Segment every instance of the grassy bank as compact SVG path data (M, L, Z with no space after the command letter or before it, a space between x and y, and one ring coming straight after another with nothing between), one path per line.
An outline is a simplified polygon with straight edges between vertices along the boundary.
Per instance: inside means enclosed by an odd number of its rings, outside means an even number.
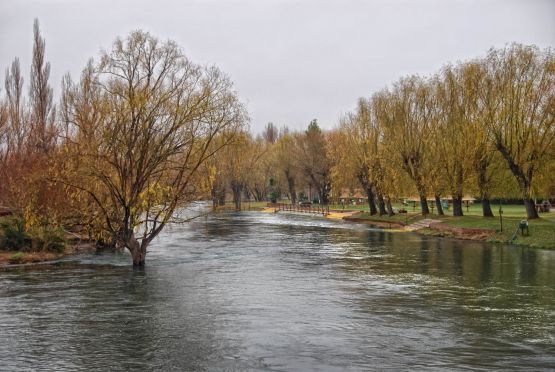
M501 222L499 218L499 204L492 205L492 209L495 215L492 219L482 217L481 204L473 204L463 208L464 217L452 217L452 210L446 210L444 216L437 215L437 210L425 217L421 215L418 206L395 204L394 210L405 209L408 213L397 213L393 216L373 216L368 213L368 208L367 204L355 205L330 205L330 210L345 211L355 211L360 212L353 217L360 220L364 220L370 223L374 221L376 226L383 228L395 228L400 224L409 225L427 218L437 220L446 225L466 229L487 229L492 231L484 234L454 234L447 231L431 228L419 230L420 234L468 239L476 239L502 243L510 243L538 248L555 249L555 213L541 213L539 219L529 221L529 235L523 237L519 230L514 237L515 231L521 220L526 219L526 212L523 205L502 205L503 213L503 228L501 232ZM262 210L268 202L242 202L242 210ZM234 208L233 203L226 203L225 208ZM283 203L289 203L289 201L279 201Z
M50 261L59 259L65 256L65 252L63 253L41 252L32 252L10 251L0 251L0 265L13 264L20 264L37 263L46 261Z
M430 214L426 218L437 220L446 225L466 229L490 229L491 233L486 240L501 243L510 243L538 248L555 249L555 212L541 213L539 219L529 221L529 235L522 236L520 230L516 231L520 221L526 219L526 212L523 205L503 205L503 228L501 232L501 223L498 212L499 206L493 206L495 217L491 218L485 218L481 216L481 205L472 205L463 209L465 215L461 217L454 217L449 215L441 216L434 214ZM418 209L412 212L412 206L407 214L397 214L393 216L372 216L366 212L360 213L356 217L370 221L388 221L401 222L408 225L424 219L419 213ZM419 230L419 233L437 236L448 236L452 235L447 232L432 228ZM472 238L471 233L467 238ZM448 215L452 211L446 211Z
M95 244L87 241L74 234L70 234L60 227L55 227L48 225L37 228L30 229L25 226L22 219L12 216L2 216L0 219L0 266L12 264L25 264L56 260L73 254L91 251L95 249Z

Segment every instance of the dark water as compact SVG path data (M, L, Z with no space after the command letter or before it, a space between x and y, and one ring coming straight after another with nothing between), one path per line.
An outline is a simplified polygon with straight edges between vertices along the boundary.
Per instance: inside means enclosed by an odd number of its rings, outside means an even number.
M555 368L555 252L426 238L411 234L374 232L366 227L291 215L245 213L238 215L220 215L169 229L152 245L145 272L133 271L127 254L80 257L78 261L0 273L0 370L359 370L404 369L547 370Z

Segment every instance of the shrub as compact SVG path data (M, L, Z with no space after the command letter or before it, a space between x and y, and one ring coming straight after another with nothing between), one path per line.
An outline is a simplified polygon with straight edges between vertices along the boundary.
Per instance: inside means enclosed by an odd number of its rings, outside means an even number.
M51 252L60 253L64 251L66 242L63 236L63 231L60 229L44 228L40 238L42 249L46 250Z
M8 261L12 264L18 264L23 262L24 254L21 252L17 252L12 254L8 257Z
M15 251L16 250L26 251L30 250L31 246L31 239L25 230L25 225L23 219L14 219L7 222L1 223L0 228L2 229L3 235L1 241L3 248L9 250Z
M50 224L45 224L36 226L29 229L29 235L32 241L32 251L47 251L56 253L60 253L64 251L66 243L64 237L64 233L62 229L57 227Z
M27 231L23 219L17 218L1 224L2 236L0 240L0 247L10 251L48 251L58 253L63 252L66 244L63 230L49 225L45 225L33 227Z

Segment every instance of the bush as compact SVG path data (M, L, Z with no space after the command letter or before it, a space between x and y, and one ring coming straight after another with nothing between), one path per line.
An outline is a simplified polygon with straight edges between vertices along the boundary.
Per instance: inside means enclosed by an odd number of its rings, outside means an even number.
M25 222L21 219L17 218L4 223L0 225L3 235L0 240L0 247L10 251L21 251L25 252L32 251L48 251L56 253L60 253L64 251L66 243L64 237L63 229L53 227L50 225L35 227L29 230L25 229Z
M272 192L271 192L269 196L271 203L277 203L278 196L279 196L278 192L274 191Z
M12 254L8 257L8 261L12 264L17 264L22 263L24 258L24 254L22 252L19 252Z
M31 239L25 230L25 225L22 219L15 219L8 222L3 222L0 226L2 230L3 234L1 241L1 246L5 249L13 251L17 250L26 251L30 250L31 246Z
M66 242L63 236L63 231L59 229L44 228L42 232L41 236L39 240L43 250L45 250L56 253L60 253L64 251Z

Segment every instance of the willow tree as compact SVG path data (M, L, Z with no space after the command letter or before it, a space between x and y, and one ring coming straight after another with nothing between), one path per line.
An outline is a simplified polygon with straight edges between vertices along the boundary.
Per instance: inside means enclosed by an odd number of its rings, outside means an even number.
M461 65L459 69L459 77L465 97L465 100L470 103L465 113L465 118L468 130L467 135L468 147L473 150L469 158L471 162L474 182L480 198L482 207L482 213L484 217L494 217L490 202L490 199L495 183L497 177L500 173L500 161L499 156L492 142L487 128L485 124L485 112L483 103L480 99L482 84L486 71L483 64L478 59Z
M283 133L278 139L276 143L274 155L275 157L275 167L279 177L283 176L285 182L286 184L292 205L297 203L297 197L298 175L299 171L296 162L294 149L296 144L296 141L293 134L287 133Z
M271 200L276 200L282 188L280 183L281 177L278 177L278 171L275 165L275 155L278 137L278 132L276 128L273 124L269 123L266 128L264 133L255 138L251 146L253 148L252 155L255 160L246 184L246 195L251 198L259 202L267 200L269 196Z
M476 133L472 124L476 107L476 97L465 90L460 66L455 67L446 66L434 81L438 112L435 116L437 125L435 129L437 136L434 143L438 153L437 166L443 170L442 175L453 198L453 216L463 216L462 203L464 186L473 170L472 161L475 150L474 146Z
M420 201L422 214L425 215L429 214L427 199L428 186L426 180L428 176L427 169L430 165L428 159L430 150L426 145L430 138L430 128L433 118L433 94L428 82L416 76L400 79L391 92L384 91L376 95L375 99L380 101L377 115L384 124L384 142L390 147L390 151L413 182L418 193Z
M548 159L555 142L555 58L553 52L549 49L542 51L535 47L514 44L503 49L491 49L485 61L487 73L481 90L485 114L485 125L490 134L494 145L501 154L518 183L529 219L538 218L532 196L532 192L534 177L545 161L554 159Z
M221 139L215 147L215 139L234 134L246 120L245 110L239 101L228 78L215 68L203 68L189 61L173 41L161 42L146 32L136 31L123 40L118 37L110 51L103 52L98 63L89 62L78 84L65 80L62 104L66 126L64 142L65 162L60 179L77 190L93 204L103 221L102 228L113 237L115 243L131 252L134 266L143 266L149 245L168 223L175 221L177 209L186 205L198 195L198 174L201 167L212 155L228 143Z
M222 151L218 155L217 165L221 170L224 182L231 190L236 211L241 210L243 196L255 177L256 169L261 158L265 153L265 149L262 143L253 139L251 135L247 132L243 132L236 135L234 141Z
M383 201L383 188L379 181L383 178L383 174L379 155L379 142L381 134L376 120L373 120L372 107L370 103L363 98L359 98L355 112L347 114L341 119L339 129L344 139L345 144L340 151L344 152L341 163L337 166L346 171L350 171L356 178L366 194L368 199L369 212L372 216L378 213L378 209L375 202L376 195L378 198L380 215L385 213L385 204Z
M326 152L327 142L326 137L319 126L315 118L310 123L303 136L299 138L299 142L297 147L298 165L305 177L309 186L315 188L318 196L320 204L328 204L331 190L331 173L332 163Z

